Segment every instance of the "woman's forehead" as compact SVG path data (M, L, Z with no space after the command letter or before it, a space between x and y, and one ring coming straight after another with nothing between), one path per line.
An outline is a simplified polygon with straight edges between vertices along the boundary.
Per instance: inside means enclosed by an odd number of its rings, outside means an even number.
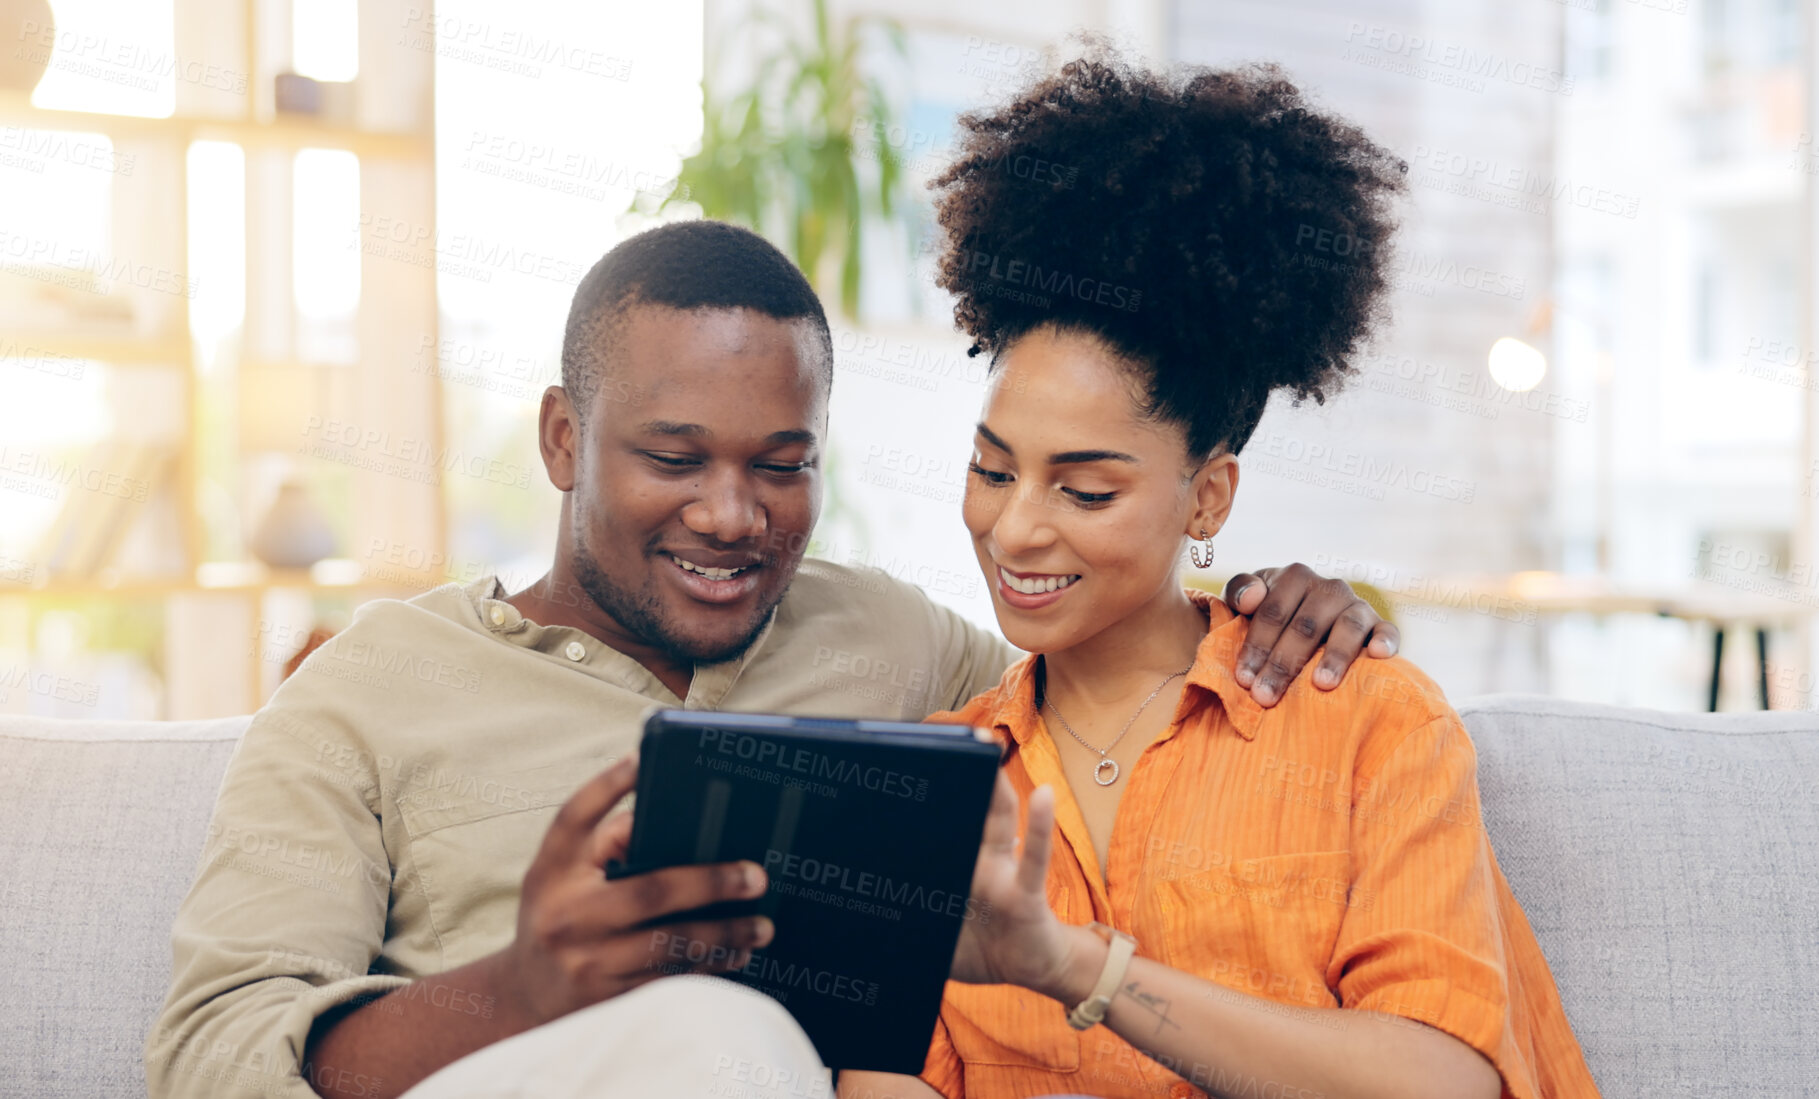
M1043 461L1049 455L1087 451L1111 451L1137 456L1143 464L1165 464L1185 453L1186 439L1183 428L1145 413L1144 393L1126 361L1097 350L1090 341L1061 340L1049 345L1025 345L1022 341L1004 354L989 384L980 419L986 443L1006 448L1021 462Z

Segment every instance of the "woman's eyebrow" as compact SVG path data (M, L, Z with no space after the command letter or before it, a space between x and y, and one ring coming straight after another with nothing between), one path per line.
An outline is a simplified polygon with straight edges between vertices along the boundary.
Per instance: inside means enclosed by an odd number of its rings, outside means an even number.
M988 443L1010 455L1014 456L1014 450L982 422L976 423L976 430Z
M1076 464L1110 460L1136 464L1140 460L1132 455L1116 451L1100 449L1086 449L1054 453L1050 455L1048 461L1050 465Z
M1048 461L1050 465L1078 464L1100 461L1120 461L1140 465L1140 459L1127 453L1104 449L1081 449L1050 454ZM982 422L975 425L977 431L988 443L1014 457L1014 450Z

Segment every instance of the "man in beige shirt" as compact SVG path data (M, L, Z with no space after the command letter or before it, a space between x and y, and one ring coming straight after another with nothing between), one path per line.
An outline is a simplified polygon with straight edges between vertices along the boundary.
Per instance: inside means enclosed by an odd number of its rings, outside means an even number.
M565 337L563 382L544 395L539 436L547 473L564 498L552 573L527 590L508 594L492 579L364 605L350 627L310 656L253 720L224 778L197 878L175 922L173 984L144 1051L152 1096L394 1095L465 1056L644 986L670 969L665 943L704 944L682 954L683 968L722 973L747 965L773 930L759 917L652 931L647 922L713 900L762 893L764 874L753 864L676 868L609 883L600 869L624 844L627 816L606 816L629 788L643 716L659 706L918 720L994 686L1015 650L886 574L802 558L818 514L832 350L824 314L800 272L759 237L715 222L689 222L656 229L620 244L579 284ZM1233 601L1259 616L1239 671L1268 705L1322 641L1333 683L1360 651L1388 656L1396 637L1349 589L1298 567L1233 581ZM664 1016L637 1020L663 1033Z

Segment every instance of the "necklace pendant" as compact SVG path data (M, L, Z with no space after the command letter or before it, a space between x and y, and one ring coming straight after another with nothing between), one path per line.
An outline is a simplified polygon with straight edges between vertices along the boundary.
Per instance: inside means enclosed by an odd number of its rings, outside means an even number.
M1120 771L1118 763L1110 758L1102 758L1096 767L1094 773L1095 782L1102 786L1108 786L1116 782ZM1109 768L1109 777L1106 773Z

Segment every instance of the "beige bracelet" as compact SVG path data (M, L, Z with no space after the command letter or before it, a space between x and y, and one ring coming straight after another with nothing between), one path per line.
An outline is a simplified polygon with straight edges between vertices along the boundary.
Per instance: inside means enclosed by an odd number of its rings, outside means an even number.
M1131 935L1100 923L1089 924L1091 929L1108 937L1109 951L1099 978L1086 1000L1074 1007L1067 1017L1068 1024L1076 1030L1085 1030L1102 1022L1109 1009L1112 997L1121 983L1137 948L1137 941Z

